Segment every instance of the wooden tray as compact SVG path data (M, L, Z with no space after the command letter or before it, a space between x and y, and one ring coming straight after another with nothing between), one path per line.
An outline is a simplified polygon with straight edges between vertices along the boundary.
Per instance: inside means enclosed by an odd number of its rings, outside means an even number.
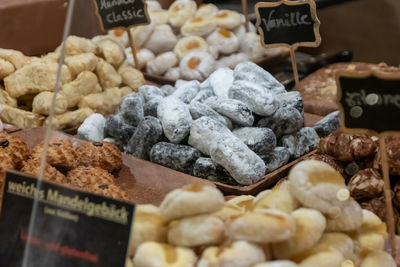
M174 189L179 188L185 185L195 183L199 183L213 186L213 183L207 180L201 179L172 170L156 164L133 157L129 155L123 154L123 166L116 178L116 184L128 192L128 194L132 201L137 204L150 204L159 205L164 198L166 194ZM12 134L14 135L18 135L25 141L30 148L43 141L45 136L45 128L34 128L36 129L23 130ZM56 131L51 132L51 138L69 139L77 146L83 143L84 141L70 135Z
M258 60L254 60L253 62L267 70L269 70L284 60L289 56L289 51L288 51L275 56L272 56L264 57ZM169 79L162 76L158 75L149 74L145 72L143 72L144 75L146 80L154 82L161 85L167 84L174 85L176 81L176 80Z

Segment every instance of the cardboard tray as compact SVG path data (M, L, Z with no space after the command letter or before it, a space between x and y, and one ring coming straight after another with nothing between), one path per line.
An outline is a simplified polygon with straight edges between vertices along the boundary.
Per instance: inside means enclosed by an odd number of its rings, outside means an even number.
M131 199L135 204L148 204L159 205L164 198L170 191L188 184L199 183L213 186L212 182L181 173L153 163L136 158L126 154L123 154L123 166L116 177L116 184L125 190ZM33 128L35 129L24 130L13 133L13 135L18 135L25 141L30 148L43 141L45 136L45 128ZM85 142L73 136L57 131L52 131L51 138L70 139L76 147Z

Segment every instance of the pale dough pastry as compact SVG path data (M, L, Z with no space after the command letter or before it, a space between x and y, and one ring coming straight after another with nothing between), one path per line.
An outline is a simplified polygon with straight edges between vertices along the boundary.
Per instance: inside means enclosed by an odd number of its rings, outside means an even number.
M196 12L197 6L196 2L192 0L177 0L170 6L168 10L169 16L169 22L172 26L176 27L180 27L189 19L193 17Z
M85 53L77 55L66 57L65 59L65 63L68 67L73 77L75 77L80 73L84 71L94 71L96 67L98 62L98 58L92 53Z
M157 25L167 24L169 19L168 11L166 10L156 10L152 11L149 11L149 15L152 21L155 21Z
M105 89L105 91L101 93L92 94L82 97L79 103L79 108L89 108L93 110L97 113L102 113L100 114L106 115L114 113L118 109L121 102L122 98L132 92L132 89L128 87L123 87L121 88L115 87L111 88Z
M233 31L236 36L240 39L243 38L246 33L246 30L245 23L242 24L234 29ZM248 27L249 25L249 32L257 33L257 30L253 23L249 22Z
M180 64L181 74L183 79L190 80L204 80L214 71L215 67L215 62L214 57L210 54L205 52L197 51L193 51L186 55L182 60Z
M139 87L145 84L145 79L143 75L140 71L129 66L124 66L124 65L119 68L119 71L118 71L122 78L123 84L124 84L131 88L132 90L137 92Z
M148 40L153 32L154 28L156 25L156 24L153 20L150 24L141 26L135 27L130 28L133 40L134 40L136 48L137 47L142 47L144 43Z
M53 120L52 121L52 125L55 129L59 129L59 130L76 127L82 124L85 119L94 113L94 111L89 108L81 108L83 109L78 109L74 111L64 113L64 114L54 116ZM49 119L50 118L46 119L45 124L48 125L49 123Z
M208 50L208 45L206 41L201 37L195 36L189 36L183 38L179 40L175 46L174 51L174 52L178 57L180 60L186 55L190 52L195 51L202 51L207 52Z
M236 37L234 33L230 31L223 28L218 28L211 34L206 39L210 46L216 47L221 54L231 54L235 52L239 49L239 39Z
M96 73L98 77L100 84L104 89L108 88L117 87L121 84L122 80L121 76L117 72L112 65L102 59L99 59L99 61L96 67Z
M24 129L29 128L33 128L42 126L45 119L45 117L31 112L26 111L16 108L5 105L3 105L3 110L0 114L0 119L4 122L18 127Z
M250 60L246 53L237 53L229 56L223 57L218 60L216 64L216 68L228 67L233 69L234 68L240 63L243 62Z
M13 97L17 98L24 95L31 94L35 94L39 93L43 91L53 91L55 85L57 73L58 65L56 62L38 60L19 69L15 72L5 78L4 81L6 91ZM62 70L60 83L62 85L72 80L71 74L67 66L63 65Z
M237 27L242 23L242 19L240 14L238 12L229 10L220 10L215 14L214 19L215 23L220 27L228 29L233 29Z
M33 100L32 107L32 111L35 113L48 116L50 112L52 101L54 94L53 92L42 92L35 96ZM59 93L58 93L56 97L55 108L55 113L56 115L61 114L66 112L68 107L68 103L67 98L63 95Z
M0 58L9 62L13 65L15 69L19 69L28 64L31 62L31 59L23 54L22 52L16 50L10 49L6 49L0 48Z
M198 8L195 14L195 17L200 17L211 18L215 16L218 11L218 7L213 4L201 4Z
M153 53L158 54L169 51L171 51L174 47L178 40L174 33L173 33L171 28L169 25L165 24L163 25L158 25L155 27L153 32L149 39L148 39L146 43L144 43L143 47L148 49L152 51Z
M127 33L125 29L119 28L115 29L113 29L109 31L108 30L108 35L112 36L114 39L118 40L120 44L124 47L128 47L129 45L129 38Z
M240 39L240 51L244 53L248 56L250 60L258 59L263 57L265 52L265 49L261 44L260 36L258 34L251 32L249 32L244 35L244 37Z
M162 6L160 4L157 0L147 0L146 3L148 11L155 11L162 10Z
M139 62L139 69L141 69L145 67L149 61L153 60L155 57L154 53L148 49L143 48L141 49L137 49L136 51L136 55ZM130 65L130 66L135 67L135 64L131 48L130 47L125 49L126 57L126 61L124 62Z
M97 76L93 73L89 71L85 71L80 73L77 78L73 81L62 86L60 93L66 97L68 104L68 108L76 106L79 102L83 96L93 93L96 89L98 82Z
M96 54L98 53L98 48L97 46L92 40L76 36L69 36L66 41L66 54L67 56L80 54L83 53L88 53L90 52Z
M17 101L16 99L11 97L0 85L0 104L3 104L12 107L17 107Z
M174 67L170 69L164 74L164 77L172 80L179 80L181 76L180 73L180 68L178 67Z
M216 27L216 25L214 21L206 17L195 17L186 21L182 27L181 26L181 31L182 35L187 36L204 36L214 31Z
M105 60L107 62L114 66L116 68L117 68L124 62L125 58L124 47L115 41L110 39L103 39L97 43L99 48L100 53Z
M0 58L0 80L1 80L15 71L15 69L14 65L10 63L10 62Z
M178 59L175 54L175 53L171 52L167 52L159 55L154 59L148 62L146 68L147 73L152 74L161 75L171 68L177 65L178 61Z

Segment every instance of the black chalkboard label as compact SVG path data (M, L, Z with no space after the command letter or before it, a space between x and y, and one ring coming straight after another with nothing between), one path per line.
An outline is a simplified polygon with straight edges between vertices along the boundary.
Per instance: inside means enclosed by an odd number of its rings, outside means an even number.
M258 2L255 7L257 18L257 26L260 33L263 45L267 47L280 46L302 46L317 47L321 42L321 38L319 32L320 23L316 14L316 6L314 0L298 1L294 1L282 0L284 1L272 2Z
M367 131L377 134L400 131L400 73L378 72L372 72L359 73L343 72L339 72L337 76L338 90L338 102L341 112L341 118L342 128L348 131L358 132Z
M92 194L74 190L42 181L40 188L36 188L38 180L16 172L7 172L5 183L0 221L0 267L22 267L25 249L29 246L27 257L28 266L33 267L53 266L60 267L124 267L125 265L134 210L134 205ZM33 198L38 199L37 215L31 222L31 213L33 206ZM33 231L29 234L29 225L33 221Z
M128 28L131 26L149 24L150 20L147 10L147 6L144 0L94 0L95 5L100 19L101 24L104 30L109 30L115 28Z

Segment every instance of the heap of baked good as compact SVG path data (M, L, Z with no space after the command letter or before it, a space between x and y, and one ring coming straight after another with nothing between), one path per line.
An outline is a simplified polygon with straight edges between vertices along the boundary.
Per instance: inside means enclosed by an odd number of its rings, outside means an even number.
M114 183L115 179L113 175L122 167L122 154L117 147L110 143L104 142L86 142L75 148L70 140L55 139L50 141L49 145L47 161L43 179L51 182L58 183L67 186L121 200L129 201L128 194ZM40 162L43 150L43 143L37 145L30 150L20 137L16 135L11 135L4 132L0 134L0 188L2 188L6 170L17 170L30 175L35 176L39 175Z
M90 116L78 130L78 136L88 140L101 140L105 137L112 137L111 141L128 154L192 175L229 184L251 185L261 180L264 176L287 163L315 149L319 141L318 132L331 132L336 129L337 114L333 114L319 123L317 128L304 127L302 98L298 92L286 92L285 88L268 72L251 62L237 64L236 69L222 68L217 70L205 81L201 84L196 80L184 83L176 88L167 85L160 88L147 85L140 87L138 93L133 93L123 98L120 111L106 119L98 114Z
M386 208L384 200L384 183L381 171L381 167L379 145L379 141L378 137L361 134L348 134L338 131L320 140L317 153L312 158L317 160L321 160L329 164L342 174L345 178L347 185L352 197L360 203L363 208L371 210L383 220L386 221ZM395 177L400 175L400 138L391 137L386 138L387 153L389 166L389 172L392 177L392 183L394 211L397 231L400 233L400 220L399 216L400 202L400 181Z
M255 197L249 196L238 196L226 202L222 194L218 189L207 186L193 185L174 190L167 195L159 208L151 205L137 205L131 237L129 253L135 267L183 266L192 267L230 266L241 267L311 267L330 266L334 267L347 266L374 267L378 266L395 267L394 259L383 250L387 236L386 225L376 215L360 206L349 194L342 176L327 164L316 161L303 161L295 166L290 173L289 180L282 183L273 189L262 192Z
M216 68L227 67L234 68L238 63L250 60L259 60L266 57L279 55L287 52L287 48L278 48L266 49L261 44L260 37L257 33L254 25L249 23L249 33L245 29L245 19L243 15L235 11L229 10L219 10L214 4L205 4L198 7L194 0L176 0L167 10L163 10L157 1L148 1L148 8L151 21L149 25L136 27L131 30L135 45L140 48L137 54L140 69L145 68L147 73L155 75L160 75L173 80L183 79L188 80L205 80ZM128 35L122 30L112 30L108 34L120 41L122 45L128 46ZM129 65L135 66L131 50L127 47L126 52Z
M65 64L61 67L60 90L56 98L55 115L52 125L57 129L72 128L78 126L90 115L96 112L106 115L114 113L121 101L122 97L136 90L145 83L144 76L140 71L123 64L125 60L124 48L111 38L106 37L100 38L95 42L91 40L71 35L66 42L66 51ZM58 66L58 59L60 55L60 47L56 51L43 56L41 58L24 56L21 52L8 49L0 49L0 102L3 106L3 111L0 116L3 121L21 128L29 128L38 127L48 123L47 117L50 111Z
M369 71L377 71L390 72L399 71L400 69L396 67L391 67L384 63L376 64L363 63L359 62L353 62L349 63L336 63L324 68L322 68L302 79L299 84L295 89L302 93L305 111L314 114L322 115L323 116L338 109L337 102L337 93L336 74L340 71L354 71L358 72Z

